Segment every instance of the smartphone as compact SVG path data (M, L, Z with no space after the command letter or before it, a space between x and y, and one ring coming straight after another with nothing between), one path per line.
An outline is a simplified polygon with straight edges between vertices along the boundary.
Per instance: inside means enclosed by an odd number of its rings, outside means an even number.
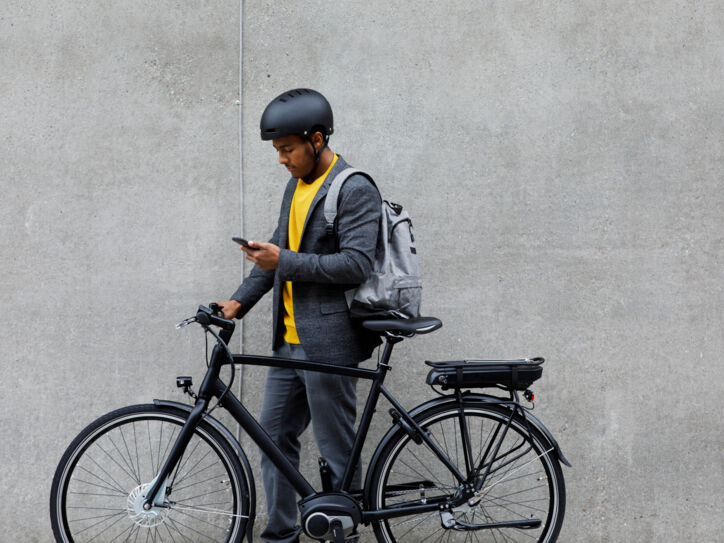
M232 237L232 240L242 246L243 246L248 249L253 250L259 250L259 247L251 247L246 239L239 237Z

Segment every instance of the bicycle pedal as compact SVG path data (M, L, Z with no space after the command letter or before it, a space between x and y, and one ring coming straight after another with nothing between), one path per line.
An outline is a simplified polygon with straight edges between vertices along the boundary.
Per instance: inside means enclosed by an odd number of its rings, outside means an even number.
M346 539L343 540L343 543L359 543L360 541L359 536L357 535L352 535ZM325 540L324 543L335 543L335 541L333 540Z
M345 543L345 539L343 526L341 522L337 518L330 523L330 527L332 531L333 538L333 543Z
M347 536L347 538L343 540L343 543L359 543L360 539L360 537L359 533L355 530L355 531ZM325 543L334 543L333 539L332 541L325 541Z

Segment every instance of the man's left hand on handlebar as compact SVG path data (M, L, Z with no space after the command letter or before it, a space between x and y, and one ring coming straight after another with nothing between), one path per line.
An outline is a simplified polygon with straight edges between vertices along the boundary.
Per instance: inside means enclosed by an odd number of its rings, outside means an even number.
M230 320L234 319L237 315L241 308L241 304L235 300L229 300L227 301L221 301L216 303L220 306L223 317Z
M280 250L279 247L271 243L264 242L250 241L249 245L255 249L251 249L241 246L241 250L246 254L246 259L250 261L263 270L272 270L277 268Z

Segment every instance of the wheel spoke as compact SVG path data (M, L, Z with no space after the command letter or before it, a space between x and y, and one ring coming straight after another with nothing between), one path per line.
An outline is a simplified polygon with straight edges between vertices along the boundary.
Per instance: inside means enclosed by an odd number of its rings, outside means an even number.
M560 528L564 503L564 490L560 467L538 434L532 432L519 414L513 415L507 408L470 402L465 405L464 421L456 404L449 404L431 408L416 416L416 421L457 469L471 477L475 474L466 473L466 458L478 469L490 469L486 483L478 494L479 503L465 501L463 488L452 473L426 445L417 446L400 430L383 444L372 474L371 509L376 510L423 503L431 498L448 500L456 527L443 527L439 511L398 517L374 523L374 528L379 540L388 543L478 543L485 541L496 543L515 543L533 541L551 543ZM540 519L541 525L535 528L505 527L495 524ZM418 480L434 482L434 487L425 486L415 489ZM461 433L465 427L467 432L468 449ZM440 483L448 480L454 481L450 486Z
M101 482L109 486L104 487L100 485L94 485L104 488L118 492L123 495L127 494L126 493L122 486L118 483L104 471L96 461L89 455L89 459L105 473L111 480L110 482L104 479L82 466L79 466L79 469L83 471L89 475L97 479ZM111 482L114 483L117 486L112 486Z
M95 443L96 447L100 449L109 459L109 460L115 464L120 468L122 472L126 474L131 480L136 481L135 475L131 473L123 466L100 445L100 443ZM112 440L111 441L113 444Z
M166 501L173 499L170 507L153 507L147 511L142 508L142 500L186 421L185 417L176 411L150 406L138 406L124 409L101 418L86 429L66 452L54 478L51 500L51 518L56 534L63 534L63 540L85 543L113 542L158 543L224 542L233 540L243 532L249 517L249 500L244 485L247 478L235 452L221 435L203 420L195 430L191 440L175 470L178 487L167 486Z
M182 515L190 517L190 518L209 526L222 531L226 531L226 527L219 526L198 516L193 515L184 511L176 509L176 511Z
M108 439L111 443L126 467L132 472L128 475L135 481L137 485L141 482L139 477L131 463L129 463L127 459L122 452L110 435L108 435ZM121 435L123 437L122 432Z
M201 536L206 539L210 541L215 541L211 537L204 533L195 529L192 527L185 524L181 522L177 519L170 519L171 523L175 525L179 525L183 527L197 535Z

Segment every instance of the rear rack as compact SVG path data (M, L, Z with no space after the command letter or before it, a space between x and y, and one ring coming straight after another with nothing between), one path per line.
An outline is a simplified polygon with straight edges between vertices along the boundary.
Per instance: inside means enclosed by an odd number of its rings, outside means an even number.
M525 390L542 375L542 365L545 359L541 357L509 360L469 360L432 362L426 361L427 365L433 368L428 374L426 381L428 385L439 385L443 390L450 389L500 387L510 390Z

